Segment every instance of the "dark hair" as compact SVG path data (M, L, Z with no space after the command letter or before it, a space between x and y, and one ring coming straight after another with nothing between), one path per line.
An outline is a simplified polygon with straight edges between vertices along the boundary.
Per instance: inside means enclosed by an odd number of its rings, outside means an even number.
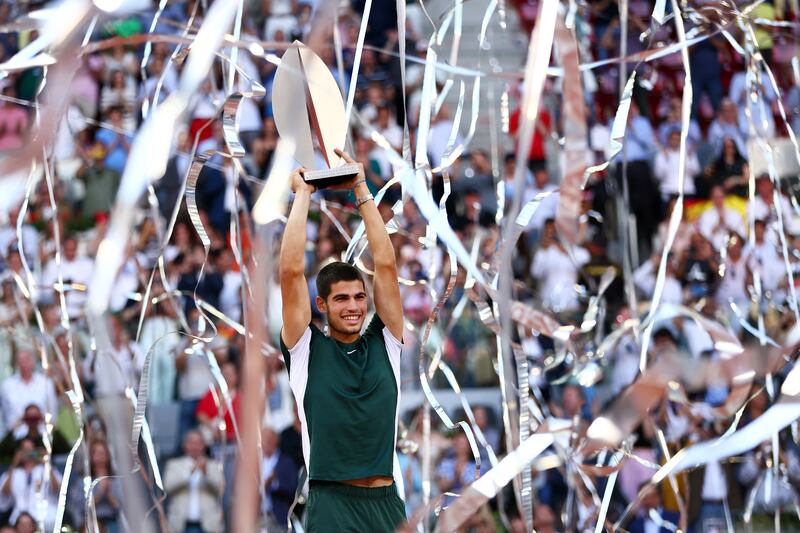
M25 518L29 519L29 520L35 524L36 524L36 520L35 519L29 512L25 511L22 511L17 517L16 521L14 523L15 528L16 526L19 522Z
M316 278L316 285L318 296L326 301L330 294L332 284L342 281L361 281L363 286L364 282L359 270L351 264L343 262L332 262L321 269Z
M653 335L652 339L660 339L664 340L668 339L676 343L678 342L673 333L670 329L666 327L662 327L657 330Z

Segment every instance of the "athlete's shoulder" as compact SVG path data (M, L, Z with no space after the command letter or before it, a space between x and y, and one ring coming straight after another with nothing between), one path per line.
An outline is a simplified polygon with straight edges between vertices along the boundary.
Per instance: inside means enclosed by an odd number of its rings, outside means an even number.
M382 333L385 326L377 313L374 313L372 318L368 326L364 331L363 336L377 336L382 337Z

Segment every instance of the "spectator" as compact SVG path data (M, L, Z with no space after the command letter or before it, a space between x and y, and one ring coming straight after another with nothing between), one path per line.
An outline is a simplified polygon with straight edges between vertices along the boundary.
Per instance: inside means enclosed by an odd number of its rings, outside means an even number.
M36 369L34 354L30 349L19 348L15 354L16 370L15 374L5 380L0 388L3 416L7 428L12 429L23 419L27 407L33 404L37 406L41 412L55 414L57 405L55 390L52 382L43 374Z
M694 226L686 218L686 211L683 209L683 215L673 240L671 250L679 259L687 249L690 243L691 237L694 232ZM673 214L673 210L678 206L678 198L672 198L667 204L666 214L659 226L653 242L653 250L663 250L667 242L670 230L670 222Z
M403 129L398 125L393 117L393 113L389 105L384 103L378 108L375 126L376 130L387 140L394 150L402 153L403 135Z
M487 443L496 453L500 448L500 431L495 427L490 425L491 412L487 407L479 406L474 409L475 423L482 432Z
M427 148L428 154L432 167L439 167L442 163L442 159L448 152L448 145L452 148L459 146L464 142L461 136L457 132L451 147L450 139L453 128L459 126L454 124L451 117L449 108L446 104L442 104L439 110L432 119L428 137Z
M111 464L111 457L107 442L100 440L96 440L91 443L89 451L90 455L90 475L95 484L92 489L92 496L94 500L94 512L99 525L110 533L120 531L120 515L123 496L120 477L115 476Z
M78 255L78 242L75 236L69 235L62 240L62 252L60 266L54 257L47 265L42 275L42 283L46 289L52 288L57 291L56 283L63 280L66 290L65 296L67 312L70 320L77 320L82 314L86 299L86 290L92 278L94 267L93 260Z
M116 72L122 72L126 79L133 81L133 77L138 74L139 66L136 55L133 51L127 48L123 45L118 45L111 48L111 53L105 56L105 68L108 79L105 81L110 81L112 86Z
M538 533L556 533L558 530L558 519L552 508L548 505L544 504L539 504L534 509L533 524L534 530ZM524 524L522 524L523 529L524 531Z
M737 482L735 468L733 464L714 461L709 462L689 472L688 480L689 490L698 497L690 498L687 511L689 524L692 531L706 531L710 528L725 527L726 517L723 501L727 501L727 505L731 508L739 508L741 500L740 488ZM719 436L719 432L710 420L701 420L698 429L698 433L701 438L706 438Z
M9 430L0 443L0 460L5 464L9 464L24 439L32 440L36 448L44 448L45 421L39 406L35 404L31 404L26 407L23 415ZM67 454L71 449L71 445L64 436L57 428L53 428L49 436L52 454Z
M692 117L699 117L700 105L705 94L710 101L713 110L718 111L723 94L723 89L720 77L721 76L720 51L725 47L722 38L712 37L699 43L689 49L691 72L695 73L691 78L693 95L692 106Z
M659 182L659 188L665 206L671 197L679 193L680 157L680 131L673 130L669 133L667 145L655 156L654 173ZM685 157L684 172L684 193L691 196L695 194L695 176L700 172L700 166L696 155L693 150L687 149Z
M157 302L149 306L145 312L145 317L138 343L138 353L150 357L150 375L148 404L157 405L164 405L172 402L175 397L175 383L177 375L175 360L176 351L181 342L179 332L179 325L173 299L166 295L162 285L154 283L152 290L152 297Z
M105 166L121 175L124 171L128 156L131 146L132 138L127 132L123 120L124 116L122 107L113 106L108 109L108 119L110 123L110 128L99 130L95 138L104 145L106 153L105 162Z
M279 433L293 424L295 419L293 411L294 400L290 388L288 373L282 361L277 357L268 357L267 362L267 381L266 390L267 394L263 425L272 429Z
M26 212L21 228L22 242L18 240L17 224L21 210L21 206L17 205L9 209L7 222L0 230L0 255L6 257L11 252L13 247L16 252L23 250L29 265L35 265L39 255L39 251L40 235L33 225L29 222L29 213Z
M661 497L657 487L646 485L637 506L637 513L635 517L628 526L629 533L647 533L651 532L660 533L668 533L673 531L667 524L678 525L680 517L679 514L673 511L665 510L662 504Z
M91 219L99 213L106 213L110 212L115 200L121 177L120 172L107 166L107 151L106 146L103 142L98 140L89 153L91 160L84 163L77 172L76 177L84 183L86 194L82 202L82 212L84 216Z
M451 452L439 463L436 469L436 479L439 490L443 493L458 493L473 482L476 478L475 461L466 435L460 430L453 436ZM444 498L446 503L453 500L452 496Z
M560 194L557 190L557 186L551 181L549 174L546 168L539 168L534 172L533 177L534 182L532 187L526 187L526 193L522 201L522 207L530 201L534 199L539 195L551 193L541 200L536 210L531 217L527 227L529 231L529 244L534 245L538 242L538 238L541 234L544 224L547 220L556 218Z
M579 420L584 432L587 426L585 418L586 397L583 389L575 383L568 383L563 388L561 392L561 406L554 406L554 413L558 416L572 420Z
M121 317L112 315L108 320L110 335L110 345L108 349L90 353L84 363L84 373L88 382L93 384L93 394L95 398L124 397L128 388L135 390L138 386L138 379L144 360L144 355L136 344L130 340L128 333L124 330Z
M711 145L713 149L713 153L717 156L722 153L724 141L728 138L732 139L735 144L739 154L747 154L747 137L741 129L739 124L736 105L730 99L726 98L721 101L719 112L709 129L708 134L708 141Z
M196 416L207 443L218 442L221 437L224 442L232 443L236 441L236 427L233 420L238 418L240 400L238 390L238 370L234 362L224 362L220 369L224 379L223 383L217 384L202 397L197 405ZM231 400L228 406L227 394Z
M547 140L552 136L552 120L548 111L543 107L540 108L534 124L534 129L529 153L527 154L528 168L533 172L546 167L546 158ZM517 144L519 143L520 125L520 119L523 108L519 107L509 116L509 133L514 137Z
M25 109L16 101L17 93L13 83L5 86L2 90L2 95L6 98L0 99L0 150L11 150L21 148L23 144L23 138L28 128L28 115Z
M126 76L125 72L120 69L111 71L110 83L103 88L101 92L101 110L103 114L111 118L112 110L120 110L122 114L122 126L125 131L133 131L136 127L135 113L136 99L136 93L135 84L132 78Z
M748 243L748 248L744 253L748 258L748 268L753 275L758 274L761 286L761 290L767 293L776 293L786 273L774 241L767 239L767 232L766 221L757 218L754 222L754 231L752 249ZM777 294L771 296L777 299Z
M287 531L289 509L294 501L298 483L297 476L298 466L289 456L282 454L278 447L278 436L271 428L263 428L261 441L263 455L261 465L261 475L264 491L264 497L262 503L262 513L267 517L268 531Z
M300 465L304 464L304 460L302 444L301 427L301 423L297 413L296 402L292 402L294 411L294 420L293 424L282 431L280 435L280 451L290 457L296 464Z
M577 309L578 305L577 293L574 289L579 269L589 261L589 254L584 248L576 247L572 250L573 258L558 239L554 221L550 219L545 221L539 248L535 255L531 268L531 276L539 282L544 306L556 313L571 312Z
M200 399L204 397L212 383L212 377L209 365L207 348L200 342L194 342L185 337L183 341L176 349L176 357L175 364L178 375L177 391L179 400L181 404L180 427L179 433L182 435L195 426L197 422L195 413ZM196 321L199 313L195 308L189 315L190 320ZM215 357L212 352L211 357Z
M715 290L717 282L718 263L711 243L700 232L692 234L690 246L682 260L679 270L682 274L682 279L687 295L688 300L693 301L709 295Z
M777 195L772 180L768 174L760 174L756 180L756 195L748 207L748 218L765 220L775 231L770 236L772 241L777 243L778 240L775 234L780 232L779 220L782 220L784 225L794 211L789 201L783 193L779 189ZM778 213L780 208L780 218Z
M238 322L241 321L242 313L241 293L242 279L242 272L235 268L233 253L228 247L219 252L215 265L217 273L222 277L222 286L219 295L219 301L220 309L225 315Z
M728 316L728 325L734 332L738 332L741 327L740 322L746 318L750 299L747 287L752 284L751 273L748 266L749 258L742 253L743 247L743 241L741 236L734 234L728 240L726 253L720 267L721 278L715 296L717 307Z
M23 512L18 516L12 531L15 533L36 533L38 532L36 521L32 515L26 512Z
M177 88L177 76L173 68L168 68L165 74L165 63L162 57L154 55L149 64L147 70L147 76L141 84L138 99L139 104L145 112L163 102L163 100Z
M219 462L209 459L205 453L205 447L202 435L196 431L188 431L183 439L184 456L170 460L167 464L164 476L164 487L169 499L168 521L172 530L187 533L209 533L220 531L222 527L222 508L219 501L224 485L222 466Z
M728 194L740 194L743 188L747 187L747 178L749 174L747 170L747 163L739 151L735 140L731 137L723 138L722 152L714 162L706 168L698 183L698 194L703 197L709 197L711 188L715 185L720 185Z
M618 154L614 159L615 166L614 170L619 186L619 191L623 191L622 178L627 181L628 197L637 201L630 201L630 208L636 219L639 255L649 254L649 249L662 209L657 187L652 171L651 164L657 149L654 133L649 119L642 115L637 104L632 101L629 112L625 132L623 154ZM621 163L624 154L626 166Z
M710 197L712 206L701 215L697 223L699 232L707 239L711 242L715 250L722 250L729 235L733 233L740 235L746 234L745 227L741 215L733 209L725 206L725 198L723 190L721 186L717 185L711 188Z
M636 287L644 294L647 299L651 299L655 291L657 273L661 263L662 257L660 252L652 255L651 258L640 265L633 273L633 280ZM673 254L668 254L667 259L663 289L661 297L661 301L665 303L681 304L683 299L682 287L680 281L675 258Z
M672 98L669 103L669 107L668 114L664 121L659 125L657 132L657 137L658 143L662 146L667 146L669 142L669 137L672 132L676 130L681 131L682 125L682 101L678 98ZM691 117L687 134L687 148L695 152L702 140L702 133L696 120Z
M10 469L0 478L0 510L11 511L9 521L15 524L23 513L28 513L38 521L44 521L47 529L52 529L56 515L58 493L62 479L56 469L49 469L49 476L45 477L45 467L43 463L45 456L43 450L36 448L32 439L24 439L20 444L12 462ZM39 505L40 497L46 501L46 506Z

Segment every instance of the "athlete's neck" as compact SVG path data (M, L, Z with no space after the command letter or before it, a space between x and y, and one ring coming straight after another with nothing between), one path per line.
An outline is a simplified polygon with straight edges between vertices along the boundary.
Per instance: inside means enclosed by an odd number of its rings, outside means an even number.
M337 331L329 327L329 336L334 339L345 344L351 344L357 341L360 337L360 333L356 333L352 334L344 333Z

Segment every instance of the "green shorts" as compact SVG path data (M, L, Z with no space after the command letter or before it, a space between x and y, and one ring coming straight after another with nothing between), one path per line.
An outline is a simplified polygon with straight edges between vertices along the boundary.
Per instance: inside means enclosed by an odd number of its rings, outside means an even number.
M367 488L357 487L335 482L319 481L311 481L305 519L305 531L309 533L364 533L393 532L406 521L404 501L399 497L395 483L388 487Z

